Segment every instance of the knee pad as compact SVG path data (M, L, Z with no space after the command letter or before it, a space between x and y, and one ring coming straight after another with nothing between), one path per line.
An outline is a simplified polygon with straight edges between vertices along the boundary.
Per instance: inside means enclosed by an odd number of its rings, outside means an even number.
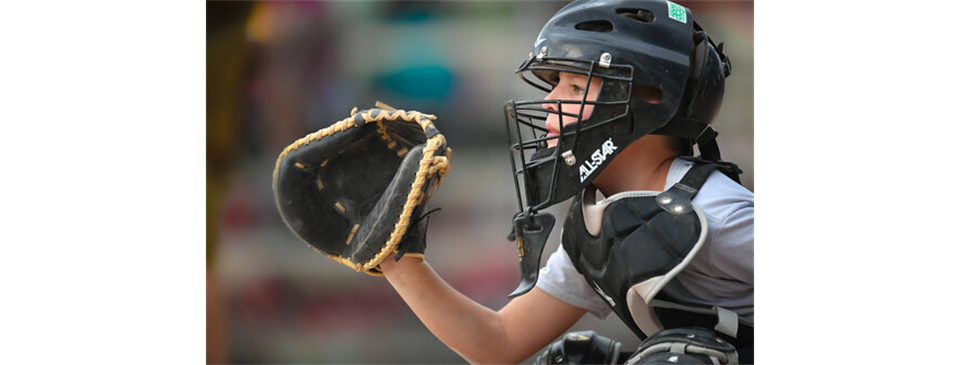
M619 364L621 343L605 337L597 335L594 331L581 331L568 333L545 349L543 353L537 357L535 364L539 365L568 364Z
M734 346L720 338L712 331L706 329L693 327L685 327L666 330L658 332L643 341L637 351L626 361L626 365L674 364L735 365L739 364L738 354Z

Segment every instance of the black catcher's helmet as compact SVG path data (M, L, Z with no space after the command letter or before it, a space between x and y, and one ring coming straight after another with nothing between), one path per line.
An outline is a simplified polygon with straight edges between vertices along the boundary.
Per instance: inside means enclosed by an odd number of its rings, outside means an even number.
M547 22L535 41L533 51L516 71L526 82L548 93L555 85L557 72L564 71L602 79L602 85L596 101L578 100L551 100L507 101L505 109L520 215L529 215L575 195L595 178L623 148L646 134L660 134L678 137L685 141L686 154L692 155L692 145L697 144L704 159L720 161L719 150L714 139L716 132L708 125L720 107L724 90L724 78L730 74L730 63L720 47L715 46L685 7L665 0L621 0L617 1L576 1L564 7ZM564 126L559 136L546 136L545 120L550 113L578 117L579 122ZM569 113L591 104L595 107L589 118L580 118L581 112ZM556 147L548 148L546 141L559 138ZM557 104L555 110L545 109L543 103ZM635 97L642 91L646 98Z
M609 0L605 1L576 1L564 7L546 23L535 42L533 51L516 71L528 83L548 93L556 86L557 73L561 71L585 75L587 88L595 77L603 80L596 101L587 101L587 91L581 100L556 100L508 101L504 107L511 148L511 161L520 211L514 218L511 240L517 240L522 280L510 297L521 295L533 288L537 280L540 256L555 219L551 214L538 211L571 197L583 189L627 146L644 135L659 134L678 137L685 142L685 153L692 156L693 144L697 144L703 159L720 161L715 132L709 125L721 105L725 78L730 72L730 63L720 47L714 45L686 8L666 0ZM549 135L545 123L550 114L575 117L579 121L562 127L559 135ZM584 105L594 105L593 113L587 118L583 118ZM555 147L548 147L547 141L557 139ZM543 108L544 103L555 104L556 108Z

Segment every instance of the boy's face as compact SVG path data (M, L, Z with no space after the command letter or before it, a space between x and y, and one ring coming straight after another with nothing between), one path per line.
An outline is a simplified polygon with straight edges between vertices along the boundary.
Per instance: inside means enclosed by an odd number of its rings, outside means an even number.
M579 101L583 99L584 92L588 93L586 101L596 101L602 82L600 78L593 78L587 89L587 76L583 75L559 71L556 86L543 100L554 100ZM576 116L561 116L557 114L549 113L546 120L547 137L557 137L562 127L578 121ZM561 103L562 112L576 114L580 114L580 104L565 104ZM583 105L582 119L588 119L592 113L594 105ZM551 103L543 103L543 107L556 112L559 104ZM548 147L555 147L558 143L558 139L551 139L547 141Z

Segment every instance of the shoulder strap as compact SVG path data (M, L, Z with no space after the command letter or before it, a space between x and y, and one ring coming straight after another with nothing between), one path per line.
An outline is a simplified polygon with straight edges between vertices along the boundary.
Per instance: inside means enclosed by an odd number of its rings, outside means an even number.
M699 190L712 173L712 172L720 167L716 164L710 163L699 163L695 162L694 166L682 177L680 181L673 186L671 190L675 188L681 191L680 194L688 198L691 198L697 194Z
M696 163L697 164L713 164L717 165L717 169L739 184L742 184L738 176L744 172L735 163L726 161L704 159L703 156L694 157L686 156L681 156L678 158Z
M675 184L670 188L658 195L656 200L658 205L666 211L672 214L686 214L692 211L692 199L698 193L700 189L712 172L718 169L719 165L712 163L699 163L695 162L694 166Z

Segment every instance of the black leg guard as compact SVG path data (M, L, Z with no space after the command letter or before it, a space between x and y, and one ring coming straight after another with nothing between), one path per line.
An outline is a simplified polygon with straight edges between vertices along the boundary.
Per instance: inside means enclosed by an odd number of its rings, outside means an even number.
M642 342L636 352L626 361L627 365L673 364L736 365L740 364L737 350L734 346L722 339L713 331L701 328L689 327L664 330L654 334Z

